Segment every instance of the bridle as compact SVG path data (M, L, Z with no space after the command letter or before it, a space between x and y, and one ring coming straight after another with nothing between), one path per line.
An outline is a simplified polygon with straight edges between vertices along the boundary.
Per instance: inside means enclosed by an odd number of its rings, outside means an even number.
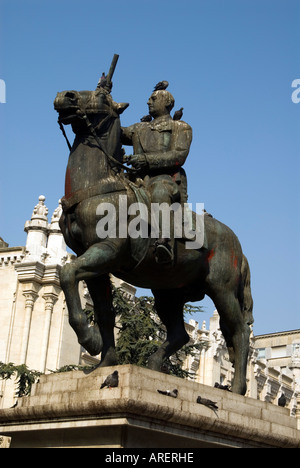
M109 161L113 163L112 170L116 171L115 170L115 164L121 168L125 169L128 173L136 174L136 170L125 165L109 154L107 152L103 147L100 139L97 134L96 130L90 121L85 111L84 111L78 106L76 113L79 118L84 120L89 131L96 141L99 148L105 155ZM102 121L98 128L102 128L107 121L111 118L116 118L119 116L110 110ZM65 139L67 143L70 152L72 147L69 141L60 118L58 118L58 123Z

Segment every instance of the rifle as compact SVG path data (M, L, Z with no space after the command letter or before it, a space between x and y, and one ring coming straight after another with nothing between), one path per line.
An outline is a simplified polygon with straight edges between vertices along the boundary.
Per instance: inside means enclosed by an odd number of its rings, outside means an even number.
M118 54L114 54L109 71L106 77L106 84L110 85L111 83L112 77L114 73L117 64L118 58L119 60L119 56Z

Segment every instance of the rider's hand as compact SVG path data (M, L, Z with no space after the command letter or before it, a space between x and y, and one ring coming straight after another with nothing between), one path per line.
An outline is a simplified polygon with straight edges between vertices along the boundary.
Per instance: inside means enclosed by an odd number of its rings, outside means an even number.
M141 171L145 169L147 166L148 165L147 160L144 154L138 154L134 155L130 155L128 159L128 163L132 165L137 171Z

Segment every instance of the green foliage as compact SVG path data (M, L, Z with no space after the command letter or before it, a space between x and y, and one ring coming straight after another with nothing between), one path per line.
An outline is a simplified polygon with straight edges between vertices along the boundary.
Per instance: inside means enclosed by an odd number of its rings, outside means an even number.
M15 396L18 397L22 397L30 394L32 386L38 379L41 373L37 371L31 370L24 364L19 365L15 365L11 362L7 364L0 362L0 378L7 380L13 378L17 378L17 388Z
M146 366L149 358L160 346L165 341L166 331L155 310L153 297L142 296L131 301L127 299L123 289L113 287L113 304L115 309L119 331L116 348L118 359L120 364L133 364L141 366ZM193 377L193 374L183 369L183 365L187 356L193 356L203 345L198 343L194 344L188 343L174 356L166 360L164 364L164 371L182 378ZM201 311L201 307L186 304L184 312L189 314Z
M117 340L116 350L120 364L134 364L142 366L146 366L149 356L155 352L159 346L161 342L158 335L160 330L158 325L152 315L153 309L153 299L145 297L138 298L133 302L127 300L121 289L114 289L113 293L114 301L114 305L118 319L119 327L119 334Z
M77 370L75 371L81 370L81 371L85 370L89 370L93 368L93 366L87 366L73 365L69 364L71 365L66 365L61 367L61 368L54 370L56 371L50 370L51 373L60 373L72 371Z

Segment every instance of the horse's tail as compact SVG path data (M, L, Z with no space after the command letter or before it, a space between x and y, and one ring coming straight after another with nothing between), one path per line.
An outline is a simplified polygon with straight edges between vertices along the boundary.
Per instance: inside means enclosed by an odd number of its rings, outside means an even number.
M241 270L241 283L240 296L239 301L240 299L241 310L246 323L249 325L254 322L253 313L252 315L253 307L253 300L251 292L250 277L250 268L247 259L244 254L243 256Z

